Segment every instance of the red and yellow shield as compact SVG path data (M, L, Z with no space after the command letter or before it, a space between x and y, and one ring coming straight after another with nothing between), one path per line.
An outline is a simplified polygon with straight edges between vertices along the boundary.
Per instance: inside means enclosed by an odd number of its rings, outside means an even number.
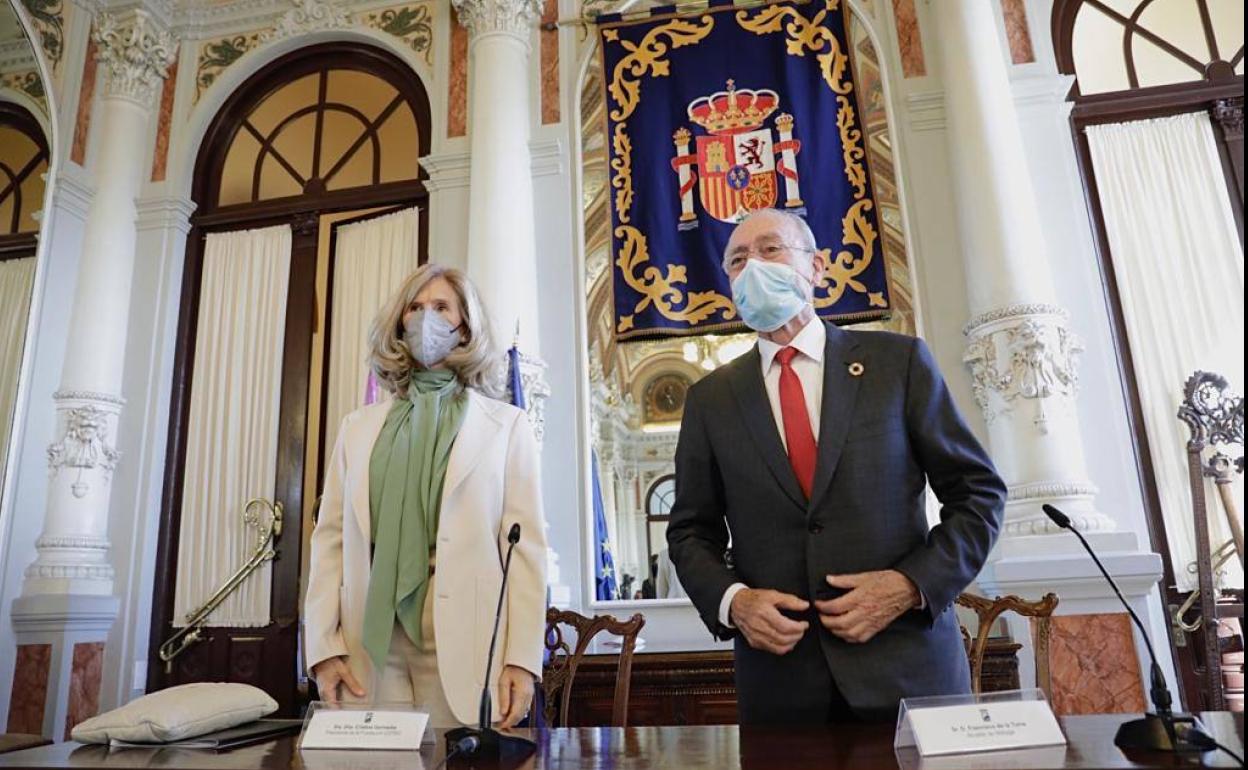
M699 175L699 198L706 212L717 220L731 223L738 221L751 211L773 206L778 195L770 129L763 129L741 134L722 134L697 137L697 156Z

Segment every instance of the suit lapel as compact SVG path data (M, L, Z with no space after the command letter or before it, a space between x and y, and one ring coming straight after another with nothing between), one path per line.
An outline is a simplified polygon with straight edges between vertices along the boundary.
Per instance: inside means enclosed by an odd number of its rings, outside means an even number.
M447 473L443 489L442 500L448 499L452 492L468 475L484 455L484 448L494 438L500 426L494 417L492 406L476 393L468 391L469 400L465 412L463 422L453 444L448 462Z
M806 508L806 501L793 471L775 422L761 372L761 358L756 345L751 351L741 357L731 370L730 383L741 410L741 415L768 467L786 494L801 508Z
M824 362L824 374L816 471L809 508L813 511L827 491L838 464L847 435L862 377L850 375L848 365L854 362L863 362L864 357L852 335L828 323Z

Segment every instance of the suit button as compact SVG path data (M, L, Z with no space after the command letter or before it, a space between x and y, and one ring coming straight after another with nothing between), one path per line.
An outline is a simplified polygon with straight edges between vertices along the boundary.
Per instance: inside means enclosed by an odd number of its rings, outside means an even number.
M816 522L811 522L808 526L809 533L813 534L817 534L821 533L824 529L822 525Z

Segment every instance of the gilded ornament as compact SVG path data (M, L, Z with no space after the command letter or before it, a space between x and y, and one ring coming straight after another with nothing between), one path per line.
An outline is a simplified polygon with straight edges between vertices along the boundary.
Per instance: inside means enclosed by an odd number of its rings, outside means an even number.
M854 248L859 252L856 256L848 247L841 249L834 259L829 259L831 249L821 250L825 261L824 279L816 289L815 306L819 308L829 307L837 302L848 288L860 294L868 293L868 288L856 279L873 263L874 247L878 234L865 213L874 207L871 199L865 198L854 203L842 221L842 245Z
M631 208L633 193L631 170L631 141L628 136L626 123L617 123L612 139L614 155L611 161L611 167L614 172L611 178L611 186L615 191L615 206L620 223L628 224L631 220Z
M671 50L699 42L709 34L714 26L714 18L707 15L702 17L699 23L676 19L650 30L638 45L627 41L620 41L621 46L631 52L616 64L608 91L618 106L612 109L610 116L613 121L625 121L639 104L641 87L640 78L648 74L653 77L664 77L670 74L670 64L664 57Z
M636 228L629 225L615 228L615 236L624 242L616 262L626 283L643 298L633 310L639 313L652 304L666 318L695 325L718 313L727 321L736 317L736 308L729 299L713 291L687 293L676 286L687 282L685 265L668 265L664 271L653 265L647 266L638 274L639 269L650 260L646 237ZM622 317L616 332L626 332L632 325L632 316Z

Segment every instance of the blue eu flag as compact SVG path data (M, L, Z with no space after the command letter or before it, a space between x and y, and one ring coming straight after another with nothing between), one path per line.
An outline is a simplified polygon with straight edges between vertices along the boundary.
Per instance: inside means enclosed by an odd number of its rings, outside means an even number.
M620 598L615 567L609 540L600 481L598 461L595 450L592 454L592 499L594 518L596 598L600 600L614 600Z

